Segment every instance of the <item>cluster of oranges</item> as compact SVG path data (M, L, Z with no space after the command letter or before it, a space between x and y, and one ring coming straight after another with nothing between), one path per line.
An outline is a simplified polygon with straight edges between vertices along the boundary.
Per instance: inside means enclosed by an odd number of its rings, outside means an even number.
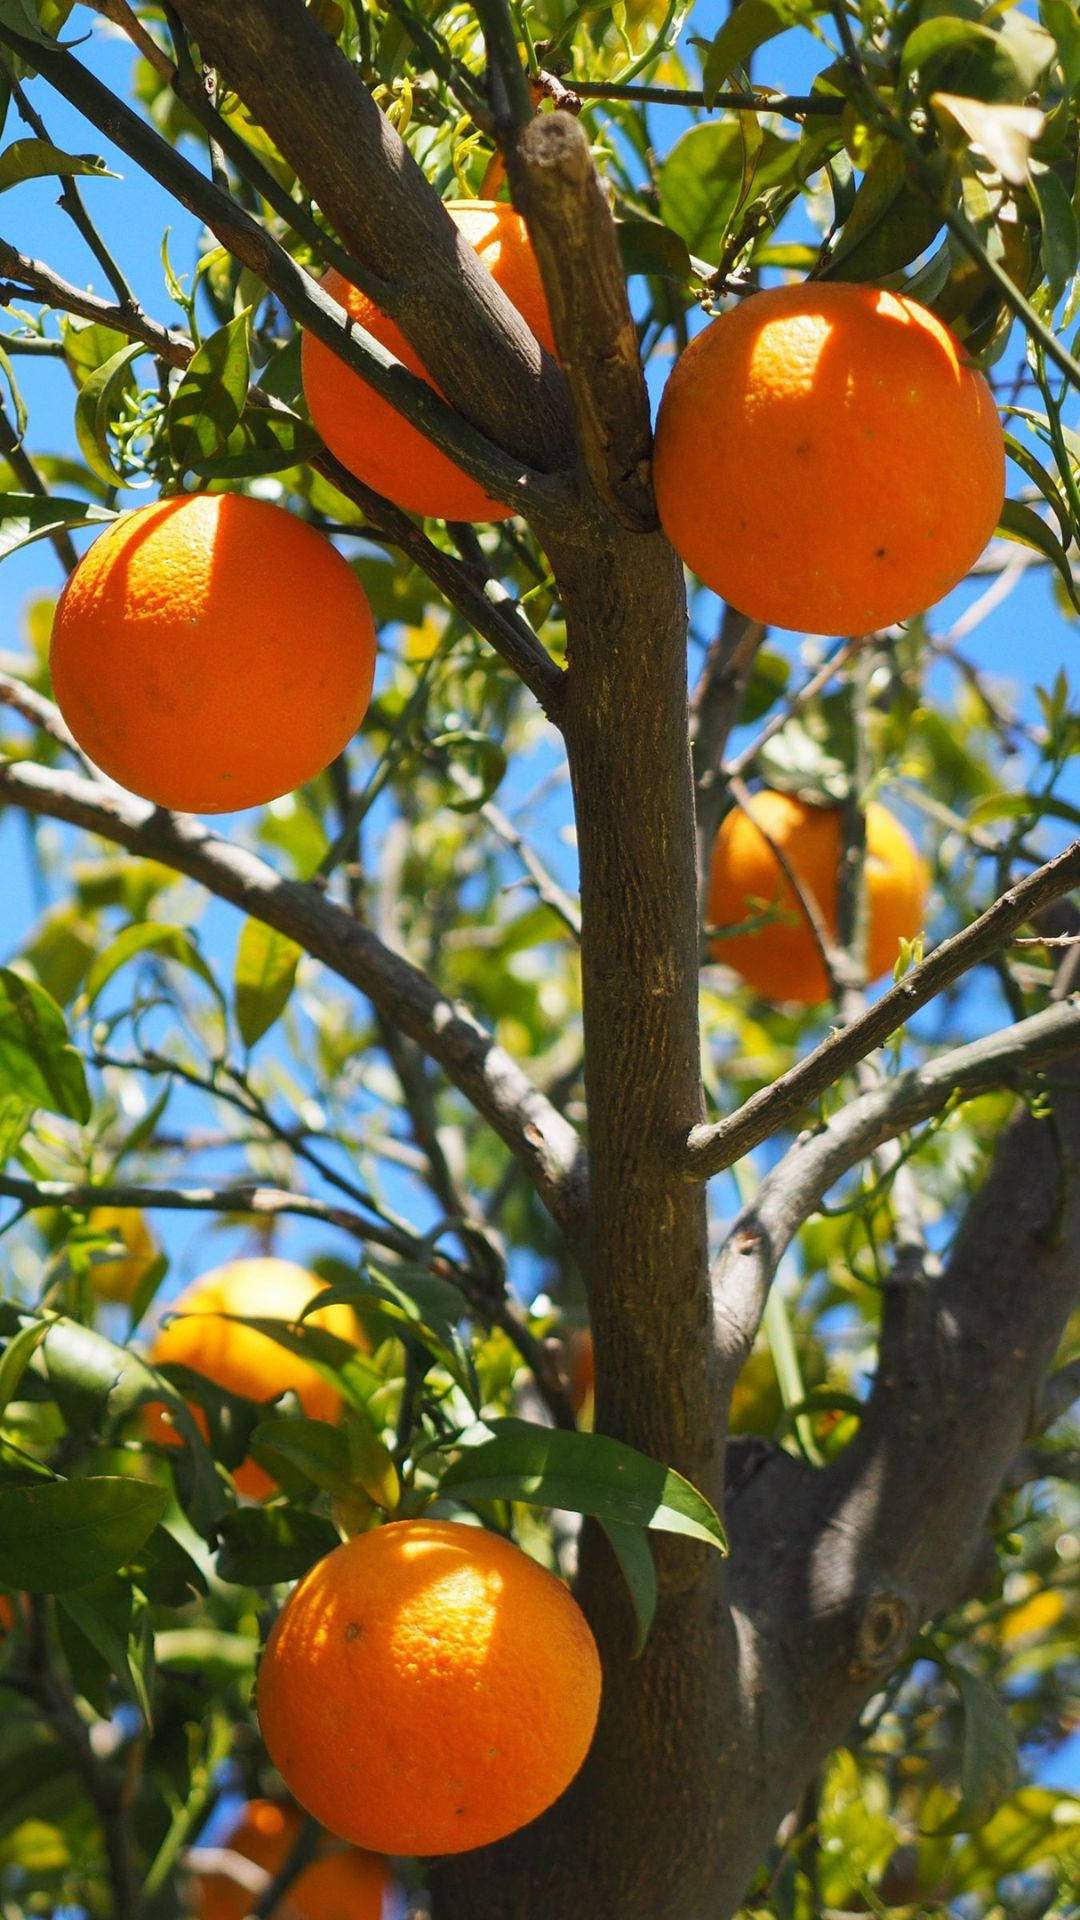
M296 1587L275 1623L259 1668L257 1708L267 1750L296 1800L332 1834L365 1851L329 1854L304 1870L290 1902L309 1920L378 1914L382 1882L368 1856L446 1854L484 1845L533 1820L563 1792L585 1759L599 1711L600 1665L591 1631L566 1586L508 1541L465 1523L417 1517L389 1522L354 1536L317 1563ZM313 1365L243 1319L295 1323L323 1287L317 1276L284 1260L264 1257L231 1262L196 1281L172 1303L175 1316L158 1333L150 1355L154 1364L183 1364L228 1391L264 1404L291 1390L309 1418L332 1422L341 1414L340 1394ZM238 1850L268 1871L275 1871L291 1845L285 1817L273 1811L251 1816ZM306 1318L354 1344L359 1334L349 1307L334 1303ZM203 1920L234 1920L228 1881L210 1877L203 1892ZM233 1476L240 1491L257 1500L275 1491L269 1474L248 1458ZM182 1441L162 1405L151 1405L144 1415L151 1438L168 1446Z
M829 633L863 632L909 616L941 596L965 574L997 523L1004 493L1004 441L990 391L943 324L915 301L860 285L810 283L758 293L708 325L682 354L665 389L656 426L655 481L660 516L673 545L704 582L756 620ZM123 516L97 539L72 575L58 607L51 658L56 697L80 746L108 776L160 805L211 813L258 805L315 776L351 738L370 700L375 643L371 611L356 576L327 540L283 510L245 495L172 497ZM413 512L452 519L493 521L509 513L315 338L304 335L301 373L311 416L329 448L357 478ZM556 351L546 297L524 222L511 206L495 201L448 202L450 217L547 351ZM362 294L333 271L323 284L355 320L423 380L427 372L399 329Z

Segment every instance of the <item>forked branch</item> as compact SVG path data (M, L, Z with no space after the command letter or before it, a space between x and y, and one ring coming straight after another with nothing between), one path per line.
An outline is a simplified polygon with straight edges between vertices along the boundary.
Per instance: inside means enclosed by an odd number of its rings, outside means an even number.
M34 813L67 821L191 876L209 891L288 936L361 992L435 1061L516 1156L554 1217L569 1234L580 1233L585 1201L585 1156L576 1132L462 1004L450 1002L436 984L314 888L284 879L257 856L224 840L193 816L170 813L118 790L26 762L0 762L0 799Z

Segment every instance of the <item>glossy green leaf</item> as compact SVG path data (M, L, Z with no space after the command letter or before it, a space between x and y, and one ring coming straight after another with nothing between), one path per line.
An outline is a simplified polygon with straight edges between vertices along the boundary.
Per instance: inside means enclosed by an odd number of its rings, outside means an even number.
M250 404L220 451L202 458L192 458L187 462L191 472L203 480L240 479L281 472L311 457L321 446L319 437L307 422L290 412L271 410Z
M1080 599L1065 549L1047 524L1035 510L1020 501L1006 499L997 528L1000 534L1039 551L1051 562L1065 587L1074 608L1080 613Z
M726 1551L724 1532L712 1506L682 1476L618 1441L600 1435L553 1430L512 1419L486 1423L494 1437L464 1451L441 1478L439 1495L464 1500L508 1499L587 1514L602 1520L681 1534Z
M63 1592L86 1585L120 1568L139 1550L161 1518L168 1500L165 1488L135 1479L104 1476L77 1480L43 1482L30 1486L0 1486L0 1582L10 1587L35 1592Z
M18 549L66 528L106 524L116 517L113 512L93 503L71 498L7 492L0 495L0 558Z
M203 1676L212 1681L225 1682L254 1670L259 1649L257 1641L244 1635L204 1626L166 1630L155 1635L155 1657L158 1667Z
M220 1546L217 1558L218 1578L233 1584L258 1587L299 1578L309 1567L340 1543L335 1527L319 1516L294 1507L240 1508L224 1517L219 1528Z
M128 485L126 477L113 460L109 438L110 425L124 392L131 384L131 370L135 361L149 349L140 341L123 346L85 379L77 397L74 418L75 431L80 450L90 470L108 487Z
M44 1320L31 1320L7 1342L0 1360L0 1419L16 1396L20 1383L37 1347L48 1330L48 1322Z
M138 1706L151 1732L153 1720L151 1704L139 1660L134 1658L131 1633L133 1609L131 1587L126 1580L108 1579L77 1591L58 1594L62 1635L65 1614L100 1660L105 1681L115 1677ZM105 1695L105 1711L112 1704Z
M17 1096L22 1101L85 1123L90 1117L91 1103L82 1060L70 1042L62 1010L42 986L5 967L0 969L0 1094Z
M304 1418L274 1417L262 1420L251 1435L250 1454L276 1479L281 1464L298 1469L305 1479L328 1493L348 1493L354 1490L348 1438L342 1430L323 1421Z
M634 1611L636 1632L631 1657L638 1658L645 1649L655 1616L658 1594L658 1587L655 1563L647 1531L638 1526L608 1519L599 1522L606 1534L627 1585Z
M905 156L894 143L885 143L876 154L855 195L854 202L828 262L827 275L849 281L879 280L907 265L929 247L943 224L938 208L912 178Z
M990 159L1005 180L1020 187L1028 182L1031 145L1039 138L1045 125L1045 115L1035 107L1005 103L988 103L945 92L936 92L931 97L931 104L948 137L950 125L957 131L957 138L948 142L960 153L970 146Z
M45 140L28 138L15 141L0 154L0 194L28 179L51 175L96 175L111 178L119 177L109 169L102 158L91 155L74 155L65 152Z
M1070 196L1057 174L1048 167L1033 161L1030 168L1030 186L1039 211L1042 261L1051 301L1056 304L1069 284L1077 268L1080 240L1076 213Z
M1054 38L1067 87L1071 92L1080 79L1080 14L1070 0L1040 0L1039 10L1044 23Z
M246 310L207 338L194 354L168 406L167 427L170 449L182 470L222 453L241 418L251 375L249 332L250 313Z
M917 26L904 44L900 70L901 82L916 82L924 99L939 91L985 102L1024 102L1054 52L1049 35L1041 34L1042 45L1018 37L1014 42L1001 33L956 15L938 15Z
M615 223L623 270L627 275L640 274L650 277L668 277L683 281L689 279L693 270L690 255L683 238L661 222L642 218L622 218Z
M303 951L299 944L259 920L248 918L242 928L237 950L233 985L236 1022L244 1045L250 1048L266 1033L284 1010L294 986L297 967Z
M201 954L194 935L184 928L157 922L144 922L124 929L99 955L87 972L82 1001L87 1009L92 1008L104 987L121 968L134 958L151 953L179 964L197 975L210 989L220 1004L224 1004L223 995L214 975Z
M746 179L744 142L738 122L726 119L705 122L689 129L678 138L658 169L659 211L664 224L685 241L691 255L713 264L717 263L735 216L751 195L765 195L791 179L799 146L766 129L750 182Z

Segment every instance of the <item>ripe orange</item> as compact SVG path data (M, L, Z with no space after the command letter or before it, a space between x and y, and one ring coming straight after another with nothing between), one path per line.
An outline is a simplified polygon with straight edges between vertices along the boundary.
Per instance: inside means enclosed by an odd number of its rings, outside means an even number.
M52 638L51 669L56 700L81 747L112 779L159 805L209 814L253 806L273 799L317 775L344 748L368 708L374 667L375 635L370 608L356 575L323 535L279 507L239 494L197 494L169 498L123 515L95 540L71 575L58 603Z
M90 1212L88 1225L122 1243L127 1250L126 1255L95 1260L91 1268L91 1285L98 1298L111 1302L130 1302L147 1271L158 1257L158 1248L142 1213L131 1208L99 1207Z
M991 391L947 328L918 302L864 285L816 282L774 288L748 298L699 333L679 358L663 393L656 426L654 476L659 515L673 546L701 580L745 614L767 624L831 634L861 634L916 614L933 604L966 574L995 530L1004 498L1004 440Z
M422 1518L391 1523L347 1541L312 1568L295 1589L273 1628L258 1672L258 1718L269 1753L295 1797L334 1833L378 1852L439 1856L485 1845L532 1821L562 1793L579 1769L592 1739L600 1699L600 1661L585 1617L563 1584L503 1538L466 1525Z
M258 1402L271 1401L287 1390L295 1391L308 1417L333 1423L340 1412L341 1396L306 1360L292 1353L261 1332L216 1316L227 1315L294 1322L323 1285L316 1275L282 1258L263 1257L237 1260L201 1276L172 1302L169 1311L189 1317L174 1319L158 1330L150 1355L153 1365L172 1363L189 1367L224 1389ZM357 1326L349 1306L336 1303L308 1319L341 1339L357 1343ZM249 1458L232 1475L238 1490L254 1499L264 1498L275 1484L261 1466ZM168 1445L182 1443L164 1406L157 1402L145 1409L148 1437Z
M755 930L716 939L711 950L717 959L735 968L752 987L770 999L814 1005L828 998L828 982L806 916L756 821L783 851L802 887L814 897L831 937L836 936L837 870L843 847L842 809L815 807L792 795L767 790L753 797L753 819L737 807L725 816L713 847L707 908L709 925L731 927L772 908L784 916ZM906 829L883 807L873 802L867 807L864 873L868 909L867 976L872 981L894 967L900 937L911 939L922 927L928 881L926 869Z
M491 499L483 488L406 421L360 377L348 370L324 343L305 332L302 343L302 381L313 422L329 449L358 479L410 511L427 516L467 521L505 519L513 510ZM523 219L507 202L470 200L446 202L450 216L544 347L554 354L554 339L541 277ZM395 324L333 269L322 279L324 290L413 373L428 379L420 359Z
M270 1920L285 1920L286 1914L297 1920L382 1920L384 1895L390 1878L386 1860L352 1849L319 1857L298 1873L282 1903L275 1908ZM300 1817L294 1808L266 1800L253 1800L244 1808L238 1824L221 1845L242 1856L272 1875L280 1871L300 1831ZM194 1886L194 1908L199 1920L244 1920L259 1896L226 1874L197 1875Z

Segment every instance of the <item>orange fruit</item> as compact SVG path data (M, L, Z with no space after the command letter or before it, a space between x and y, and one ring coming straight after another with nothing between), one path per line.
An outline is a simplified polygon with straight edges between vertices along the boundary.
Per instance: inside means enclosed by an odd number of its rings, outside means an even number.
M55 696L74 736L90 758L118 783L161 806L212 814L262 804L313 778L344 748L368 708L374 667L375 635L371 611L355 573L325 537L283 509L240 494L194 494L165 499L121 516L89 548L63 588L54 623L50 661Z
M90 1212L88 1223L91 1228L121 1242L127 1250L126 1256L97 1259L92 1264L90 1276L93 1289L98 1298L111 1302L130 1302L147 1271L158 1257L158 1248L142 1213L131 1208L99 1207Z
M595 1642L579 1607L563 1584L502 1537L457 1523L421 1518L390 1523L345 1542L312 1568L293 1591L272 1630L258 1673L257 1708L264 1741L292 1794L329 1830L376 1852L422 1856L455 1853L490 1843L532 1821L562 1793L586 1758L599 1708L601 1674Z
M382 1920L384 1895L390 1879L387 1861L353 1849L322 1855L300 1871L281 1904L275 1908L271 1920L292 1916L296 1920ZM253 1800L243 1809L238 1825L221 1844L272 1875L281 1870L299 1834L301 1822L296 1809L266 1800ZM199 1920L244 1920L259 1895L226 1874L196 1875L194 1886L194 1909Z
M678 360L663 392L656 428L653 478L661 521L677 552L702 581L745 614L767 624L831 634L862 634L929 608L964 577L995 530L1004 498L1004 439L992 395L982 375L964 362L958 341L934 315L912 299L863 285L814 282L775 288L747 298L698 333Z
M184 1364L226 1390L258 1402L271 1401L289 1389L296 1393L307 1417L334 1423L341 1409L341 1394L306 1361L256 1329L240 1325L220 1315L279 1320L292 1325L324 1284L318 1277L299 1266L280 1258L262 1257L235 1260L198 1278L171 1303L170 1311L187 1317L172 1320L158 1330L150 1354L152 1364ZM359 1331L350 1307L335 1303L306 1320L356 1345ZM249 1458L232 1475L239 1491L254 1499L264 1498L275 1484L261 1466ZM149 1438L167 1444L182 1444L165 1406L155 1402L145 1410ZM192 1409L205 1431L201 1410Z
M829 986L808 921L764 834L780 846L803 889L814 898L831 937L836 938L837 872L843 848L843 809L814 807L793 795L768 790L753 797L753 819L736 807L724 817L712 853L706 918L711 926L735 926L770 909L783 916L752 931L719 937L711 946L714 957L736 969L750 985L767 998L815 1006L829 997ZM866 958L868 980L875 980L895 965L900 937L911 939L922 928L928 882L927 871L908 832L885 808L873 802L866 808L864 874L868 913Z
M0 1642L4 1639L8 1633L14 1629L17 1617L14 1602L11 1596L0 1592Z
M514 510L489 498L482 486L439 450L319 340L305 332L301 351L302 385L314 425L333 455L365 484L416 514L462 521L500 520ZM553 355L555 346L542 280L523 219L507 202L468 200L445 203L454 222L544 347ZM328 271L321 283L325 291L414 374L429 380L421 360L395 324L335 270Z

